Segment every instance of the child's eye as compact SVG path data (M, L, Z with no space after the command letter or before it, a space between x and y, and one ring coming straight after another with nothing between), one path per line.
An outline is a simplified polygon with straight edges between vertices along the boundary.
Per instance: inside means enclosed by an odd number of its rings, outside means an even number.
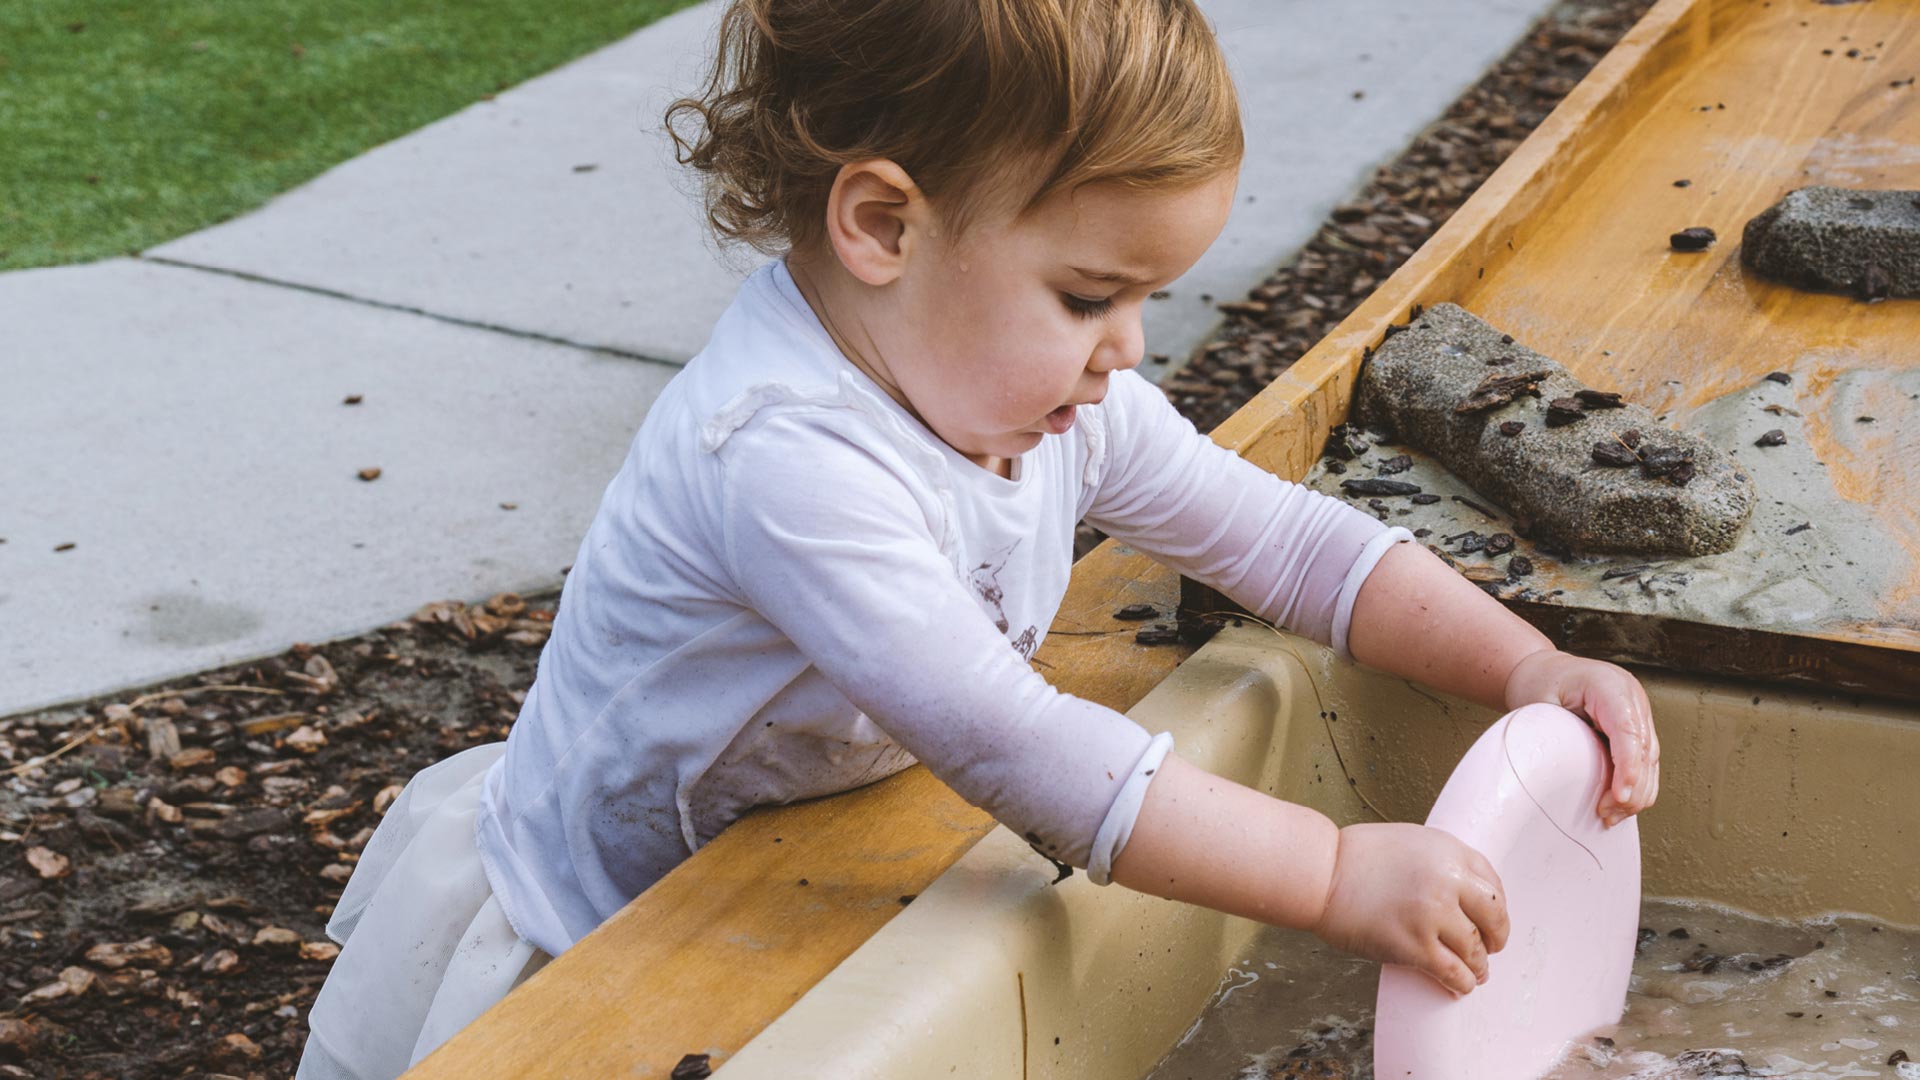
M1108 314L1114 306L1112 298L1090 299L1063 292L1061 296L1068 309L1077 316L1084 319L1096 319Z

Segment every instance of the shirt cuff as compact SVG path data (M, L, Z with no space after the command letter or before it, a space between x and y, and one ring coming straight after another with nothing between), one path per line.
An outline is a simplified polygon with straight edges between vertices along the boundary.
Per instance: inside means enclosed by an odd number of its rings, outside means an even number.
M1162 732L1152 738L1118 793L1096 833L1086 869L1088 878L1096 885L1109 885L1112 866L1127 842L1153 776L1172 747L1172 733Z
M1407 528L1396 526L1383 531L1367 543L1349 569L1337 598L1332 627L1331 644L1340 658L1347 661L1354 660L1348 649L1348 637L1353 606L1361 587L1376 565L1392 545L1401 542L1410 542L1415 538Z

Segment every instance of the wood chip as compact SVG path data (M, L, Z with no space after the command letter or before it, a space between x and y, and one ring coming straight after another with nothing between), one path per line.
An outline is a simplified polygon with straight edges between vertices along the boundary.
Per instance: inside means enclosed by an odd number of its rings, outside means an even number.
M88 961L111 970L118 970L134 963L160 968L169 967L173 962L171 951L150 936L133 942L119 943L99 943L88 949L85 955Z
M145 720L146 734L149 756L157 760L167 760L182 749L177 729L172 721L162 716Z
M78 997L84 994L96 984L97 978L95 973L85 968L76 966L68 966L62 970L59 977L61 982L69 988L69 997Z
M219 783L230 788L237 788L247 783L248 775L245 769L237 766L228 765L223 767L216 771L215 778Z
M357 800L344 806L333 808L318 808L308 811L303 818L304 823L313 826L325 826L340 818L358 812L362 804Z
M379 791L374 797L372 805L375 813L384 816L394 800L400 795L405 785L400 784L390 784Z
M46 1004L67 996L70 992L70 988L65 982L57 981L41 986L21 996L20 1003L23 1008Z
M254 935L251 942L253 945L278 946L294 945L300 943L301 937L296 931L282 927L266 926L259 929Z
M1715 231L1707 227L1696 226L1683 229L1670 235L1670 246L1672 250L1682 252L1698 252L1707 250L1717 239Z
M1551 400L1546 414L1545 425L1550 428L1561 427L1587 419L1584 408L1576 397L1562 397Z
M215 751L205 747L190 747L168 756L167 761L170 767L177 771L185 771L209 764L216 759Z
M1343 480L1339 485L1341 489L1355 495L1370 496L1401 496L1420 494L1422 489L1417 485L1409 482L1375 478Z
M526 611L528 603L519 595L511 592L497 594L488 599L483 605L486 611L495 615L508 618L518 617Z
M27 850L25 854L26 861L38 874L43 880L52 880L67 876L71 869L70 861L67 857L44 846L35 846Z
M1549 369L1536 369L1518 373L1489 375L1463 400L1455 405L1455 414L1464 414L1492 409L1510 403L1518 395L1535 393L1540 383L1552 374Z
M313 961L330 961L336 958L340 952L340 947L330 942L302 942L299 948L299 955L302 960Z
M285 738L285 745L302 753L311 754L328 744L325 734L318 729L309 725L300 727Z
M296 727L307 719L307 714L303 712L285 712L238 721L235 726L245 735L256 737Z

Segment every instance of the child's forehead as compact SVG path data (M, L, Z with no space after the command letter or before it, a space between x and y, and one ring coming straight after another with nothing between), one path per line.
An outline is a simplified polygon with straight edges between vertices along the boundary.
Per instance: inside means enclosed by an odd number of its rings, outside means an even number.
M1197 185L1167 189L1138 188L1117 184L1093 184L1042 199L1015 223L1023 239L1042 246L1050 259L1090 279L1118 285L1144 284L1163 276L1167 262L1196 257L1217 235L1233 202L1234 176L1223 175Z

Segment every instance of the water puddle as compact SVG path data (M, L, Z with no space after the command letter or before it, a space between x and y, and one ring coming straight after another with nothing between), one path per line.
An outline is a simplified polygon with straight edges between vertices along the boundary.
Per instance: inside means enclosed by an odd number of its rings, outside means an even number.
M1774 922L1720 908L1680 901L1650 900L1642 908L1642 931L1625 1014L1620 1024L1577 1041L1546 1080L1688 1080L1709 1077L1762 1077L1801 1080L1868 1078L1920 1080L1920 934L1856 918L1836 917L1805 923ZM1146 1080L1371 1080L1371 1041L1377 966L1345 956L1303 933L1267 929L1252 942L1244 959L1230 968L1205 1012Z

